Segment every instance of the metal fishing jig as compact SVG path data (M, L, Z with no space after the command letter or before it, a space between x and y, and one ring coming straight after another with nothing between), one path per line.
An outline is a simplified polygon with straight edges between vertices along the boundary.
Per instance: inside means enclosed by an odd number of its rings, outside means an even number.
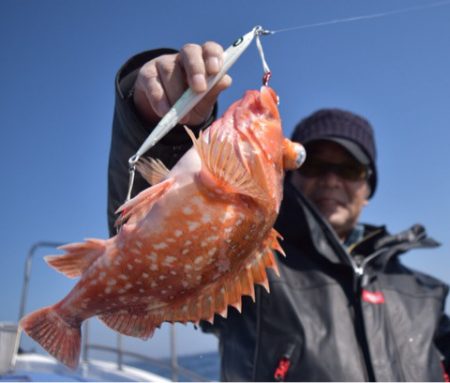
M251 31L240 37L230 46L224 52L222 69L215 76L210 76L207 80L207 90L201 93L195 93L189 87L185 92L175 103L172 107L161 120L134 155L128 160L129 166L129 183L126 201L130 199L134 182L135 172L137 163L142 156L144 154L158 142L171 130L177 125L179 121L189 113L217 83L226 73L248 47L256 36L257 47L263 64L264 72L263 82L266 86L270 77L270 70L265 59L260 40L260 36L273 34L273 32L265 29L260 26L255 26Z

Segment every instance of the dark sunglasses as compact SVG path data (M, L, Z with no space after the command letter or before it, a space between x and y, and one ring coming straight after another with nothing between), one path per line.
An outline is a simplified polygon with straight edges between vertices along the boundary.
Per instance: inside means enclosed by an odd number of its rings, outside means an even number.
M318 177L326 175L328 172L332 172L345 180L354 181L367 180L370 176L371 170L366 166L356 162L332 163L308 157L304 164L299 168L298 172L305 177Z

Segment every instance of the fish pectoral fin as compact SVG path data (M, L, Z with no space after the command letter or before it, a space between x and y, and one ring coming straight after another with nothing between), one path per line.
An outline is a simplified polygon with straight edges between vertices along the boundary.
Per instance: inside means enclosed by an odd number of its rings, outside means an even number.
M244 157L239 151L239 145L233 145L224 137L220 137L219 129L209 129L206 133L201 131L198 140L190 129L186 128L186 130L193 142L195 148L201 160L202 164L201 178L207 186L218 187L226 191L246 195L252 198L263 201L267 199L266 194L256 182L247 165L239 160ZM203 135L209 134L206 140Z
M115 223L117 227L126 222L129 223L136 223L150 211L154 203L165 194L165 192L174 184L174 179L170 178L144 190L130 200L126 202L117 209L116 214L121 212L121 214Z
M157 321L152 317L150 313L144 311L140 312L131 312L124 310L119 312L104 314L98 317L104 324L115 331L125 335L141 338L145 340L152 336L155 329L157 327L162 323Z
M139 172L143 177L150 185L154 185L159 183L163 181L167 176L170 171L164 164L161 160L149 157L147 158L141 158L136 165L136 167Z
M74 278L79 276L90 267L91 264L104 253L106 247L105 240L97 239L86 239L86 241L82 243L74 243L61 246L58 249L66 251L66 254L60 255L52 255L44 257L45 261L52 267L66 276L70 278Z

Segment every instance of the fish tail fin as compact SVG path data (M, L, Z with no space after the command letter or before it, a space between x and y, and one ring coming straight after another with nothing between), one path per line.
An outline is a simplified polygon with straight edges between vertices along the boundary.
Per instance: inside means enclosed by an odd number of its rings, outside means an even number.
M78 366L81 342L81 322L78 324L69 324L59 315L53 306L43 308L25 316L20 322L20 326L26 333L43 347L49 353L62 363L71 368L74 369Z

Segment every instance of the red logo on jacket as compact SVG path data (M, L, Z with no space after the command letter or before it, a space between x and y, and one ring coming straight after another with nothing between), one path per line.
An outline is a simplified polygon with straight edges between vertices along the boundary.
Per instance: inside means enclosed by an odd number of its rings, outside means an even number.
M385 303L385 301L384 294L380 291L374 291L374 292L366 290L362 290L362 300L369 303L376 304L380 304Z

